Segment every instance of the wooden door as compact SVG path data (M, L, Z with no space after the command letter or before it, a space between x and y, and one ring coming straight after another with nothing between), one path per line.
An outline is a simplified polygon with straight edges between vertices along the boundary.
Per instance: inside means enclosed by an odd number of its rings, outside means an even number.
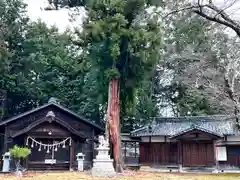
M191 142L193 143L188 142L190 143L183 143L183 166L187 167L200 166L210 166L214 165L214 151L213 144L212 142L206 143L197 143Z
M229 165L236 167L240 167L240 147L239 145L236 145L232 146L228 146L227 149L227 162L225 162Z
M149 143L141 142L140 145L140 164L143 165L149 165L150 161L149 162L150 156L149 150L150 148L149 149L150 144Z
M37 145L33 145L35 146L30 148L32 152L29 157L28 166L31 169L53 169L62 170L69 169L70 157L70 148L68 144L67 143L65 148L61 147L57 147L57 149L51 148L50 147L48 151L48 148L41 147L41 150L39 147L41 146ZM41 142L44 144L55 144L63 140L64 139L42 139L44 138L38 139L39 138L35 139L39 142Z
M140 163L143 165L173 165L177 164L178 156L178 148L177 143L167 143L157 142L153 142L151 143L140 143Z

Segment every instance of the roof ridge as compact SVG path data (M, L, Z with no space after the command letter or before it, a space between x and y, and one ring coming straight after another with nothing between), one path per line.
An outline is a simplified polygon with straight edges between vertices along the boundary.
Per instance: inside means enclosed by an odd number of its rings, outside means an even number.
M235 115L230 114L228 115L210 115L202 116L204 115L200 116L187 116L171 117L152 117L152 119L158 123L159 122L177 122L190 121L194 122L192 121L221 121L224 119L217 119L217 117L225 117L224 120L226 120L237 116ZM210 118L208 119L197 119L199 118Z
M143 130L147 128L147 126L143 126L143 127L136 129L132 131L131 132L131 133L135 133L139 131Z
M47 103L32 109L27 111L14 116L5 120L0 122L0 126L16 120L17 119L21 118L44 108L52 105L57 107L74 116L79 119L80 119L86 123L90 124L95 127L103 131L105 130L99 125L93 122L89 119L84 117L85 116L80 115L65 107L57 103L53 102L48 102L50 103Z
M191 128L195 128L210 132L219 135L223 135L228 133L232 133L232 125L233 123L234 125L236 116L234 115L210 115L206 116L192 116L170 117L155 117L153 122L157 123L156 127L154 127L151 123L152 131L153 132L149 132L147 129L148 126L146 124L145 128L138 129L132 133L132 135L137 137L146 136L171 136L184 131L185 130Z

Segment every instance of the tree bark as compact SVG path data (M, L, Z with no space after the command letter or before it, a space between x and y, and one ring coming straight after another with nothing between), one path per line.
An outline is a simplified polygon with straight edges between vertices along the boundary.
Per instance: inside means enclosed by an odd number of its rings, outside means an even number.
M16 161L16 174L18 177L22 177L21 164L21 160L18 158Z
M123 172L123 166L121 152L121 147L120 128L120 86L119 79L115 79L117 78L113 79L109 82L108 107L108 112L107 110L108 116L108 124L110 140L113 146L113 155L115 164L115 168L116 172L120 173Z

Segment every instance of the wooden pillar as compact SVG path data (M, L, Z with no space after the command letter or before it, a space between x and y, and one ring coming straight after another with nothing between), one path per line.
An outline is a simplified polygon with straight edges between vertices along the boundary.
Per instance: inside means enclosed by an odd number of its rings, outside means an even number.
M219 169L219 161L218 163L217 158L216 155L217 157L217 152L215 151L217 151L216 147L217 145L217 141L215 140L213 140L213 148L214 156L215 166L215 170L218 171Z
M70 156L69 169L71 171L72 171L74 167L74 162L75 164L74 160L75 158L74 155L75 157L74 150L75 146L75 142L72 138L71 140L70 152Z
M95 133L93 128L92 131L92 152L93 150L92 155L93 156L92 159L94 159L95 154L94 143L94 139Z
M178 144L178 164L179 172L183 171L182 170L183 158L182 143L179 139Z
M92 130L92 142L91 140L92 144L92 162L93 164L93 160L95 156L94 142L95 133L94 131L94 127Z
M148 149L148 165L153 165L154 161L153 163L153 159L154 153L153 155L152 150L153 146L151 142L152 142L152 138L150 135L149 139L149 143L147 144L149 144Z
M28 169L28 160L29 162L28 158L28 156L25 161L25 168ZM24 139L24 146L27 146L27 143L26 145L27 141L27 137L29 136L25 136Z
M137 145L135 141L134 143L135 147L134 145L135 149L135 159L136 157L136 153L137 149L136 145Z
M126 149L126 142L124 140L124 158L126 158L126 152L127 154Z
M5 127L4 140L4 144L3 153L7 152L8 150L8 144L7 146L8 140L8 130L6 126Z
M127 142L126 141L122 141L122 142L124 146L124 152L123 163L126 164L127 163L126 154L126 144Z

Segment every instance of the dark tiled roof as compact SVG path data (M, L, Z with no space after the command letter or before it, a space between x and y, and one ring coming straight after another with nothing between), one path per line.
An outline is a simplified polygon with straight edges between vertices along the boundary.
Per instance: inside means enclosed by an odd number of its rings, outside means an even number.
M0 121L0 126L4 125L13 121L18 120L18 119L28 115L45 108L50 106L54 106L68 113L82 121L86 122L86 123L91 125L101 131L104 132L104 128L103 128L96 124L92 122L88 119L78 114L77 114L70 110L62 106L58 103L54 100L56 99L53 99L46 104L38 107L34 109L28 111L13 117L5 120L1 122Z
M131 132L131 135L136 137L147 136L156 136L160 135L167 136L175 136L189 130L194 128L202 130L216 135L221 136L229 134L236 134L236 133L240 134L240 132L236 131L235 128L236 123L236 119L234 116L230 115L217 115L213 116L203 116L175 117L171 117L163 118L165 117L158 118L154 118L153 123L149 125ZM151 131L149 131L149 127L151 127Z

